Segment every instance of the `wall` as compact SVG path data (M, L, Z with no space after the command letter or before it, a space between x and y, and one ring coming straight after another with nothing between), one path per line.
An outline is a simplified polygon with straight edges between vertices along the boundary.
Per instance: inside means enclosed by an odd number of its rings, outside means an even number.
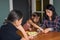
M55 7L57 13L60 17L60 0L53 0L53 3L55 4L53 4Z
M29 1L27 0L13 0L13 6L14 8L12 9L18 9L22 11L24 16L23 23L24 24L27 19L28 19L30 14L28 13L30 13L29 6ZM0 0L0 26L3 24L4 20L7 16L9 13L9 9L10 11L9 7L10 9L9 5L10 7L9 2L11 0Z
M9 12L9 0L0 0L0 26L1 26L5 18L5 16L6 18Z
M0 0L0 26L1 26L3 22L5 17L7 17L7 16L9 12L9 0ZM29 5L28 7L28 1L26 0L21 0L18 2L16 3L20 3L18 7L20 7L21 11L25 11L23 12L25 16L24 16L26 20L26 16L30 15L28 14L29 12L29 7L28 9ZM56 10L56 11L58 14L59 16L60 14L60 7L59 3L60 5L60 0L53 0L53 5L55 6ZM16 7L17 7L17 6L16 5ZM27 16L27 18L28 18L28 17Z

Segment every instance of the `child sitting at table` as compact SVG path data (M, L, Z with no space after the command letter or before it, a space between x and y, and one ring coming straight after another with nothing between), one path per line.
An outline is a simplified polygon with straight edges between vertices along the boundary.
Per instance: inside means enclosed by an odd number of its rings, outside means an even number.
M29 30L29 31L34 30L36 31L36 29L40 29L43 33L44 31L40 26L40 19L39 21L40 17L39 13L35 12L32 14L32 16L23 26L26 31Z

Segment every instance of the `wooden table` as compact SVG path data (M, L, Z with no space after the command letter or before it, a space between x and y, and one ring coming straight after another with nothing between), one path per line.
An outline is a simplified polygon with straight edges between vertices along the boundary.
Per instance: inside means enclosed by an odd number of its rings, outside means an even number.
M50 32L45 34L43 33L39 33L39 34L35 36L33 40L60 40L60 32Z
M60 32L51 32L47 33L46 34L44 33L40 33L35 36L34 36L33 40L60 40ZM23 36L21 32L18 30L17 33L21 36Z

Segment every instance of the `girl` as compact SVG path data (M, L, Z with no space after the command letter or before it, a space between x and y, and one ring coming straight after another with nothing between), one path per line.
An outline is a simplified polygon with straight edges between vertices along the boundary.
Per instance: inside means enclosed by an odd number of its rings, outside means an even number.
M55 9L53 5L49 4L46 8L45 11L44 16L45 14L43 22L43 26L45 29L46 27L45 31L45 33L46 33L50 31L60 31L60 17L58 16L57 15ZM45 26L45 27L44 27L44 26Z

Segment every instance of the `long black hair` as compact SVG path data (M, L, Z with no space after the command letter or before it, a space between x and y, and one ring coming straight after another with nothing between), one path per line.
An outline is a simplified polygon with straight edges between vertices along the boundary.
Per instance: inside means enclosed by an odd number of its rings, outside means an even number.
M56 15L55 7L52 5L51 4L47 5L47 7L45 9L44 18L48 20L49 20L48 14L47 16L46 14L46 9L51 10L53 13L52 17L52 21L56 18L57 14Z

